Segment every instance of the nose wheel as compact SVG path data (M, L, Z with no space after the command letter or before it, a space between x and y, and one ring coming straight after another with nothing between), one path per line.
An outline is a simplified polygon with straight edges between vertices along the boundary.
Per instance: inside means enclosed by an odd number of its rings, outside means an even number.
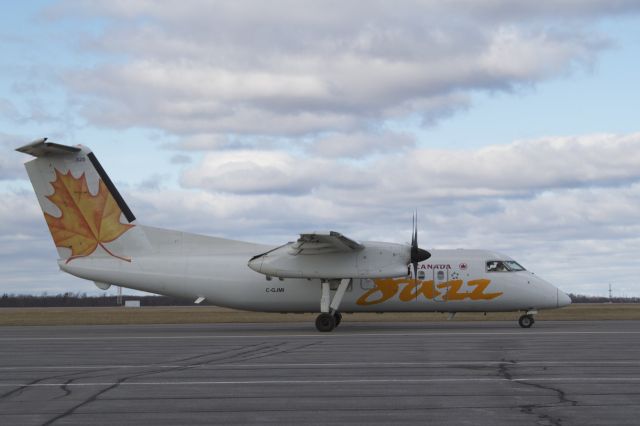
M533 315L529 314L525 314L520 317L518 321L520 327L525 328L530 328L535 322Z

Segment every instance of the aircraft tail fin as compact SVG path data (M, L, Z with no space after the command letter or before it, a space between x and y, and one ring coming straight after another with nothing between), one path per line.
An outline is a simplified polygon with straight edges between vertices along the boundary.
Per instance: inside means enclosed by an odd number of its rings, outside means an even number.
M74 259L92 256L109 256L125 261L131 261L131 256L149 245L143 230L135 224L136 218L95 156L90 149L81 145L70 146L49 142L45 137L15 150L32 155L35 159L25 163L25 166L61 260L67 263Z

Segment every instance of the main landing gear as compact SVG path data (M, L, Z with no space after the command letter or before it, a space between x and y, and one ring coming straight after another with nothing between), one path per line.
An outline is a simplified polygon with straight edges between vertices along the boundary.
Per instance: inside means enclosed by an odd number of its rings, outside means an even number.
M342 318L342 317L341 313L335 311L334 316L336 324L335 325L336 327L340 325Z
M334 314L328 313L322 313L317 317L316 322L316 327L318 331L323 332L329 332L336 328L341 322L342 316L339 312L332 313Z
M315 325L318 331L323 332L329 332L335 329L341 322L342 316L338 310L342 299L347 288L351 281L351 279L341 279L332 300L331 301L330 285L329 281L325 280L321 282L322 288L322 294L320 304L321 312L316 319Z
M535 322L534 318L532 314L525 314L521 316L520 317L518 321L520 327L525 328L530 328Z

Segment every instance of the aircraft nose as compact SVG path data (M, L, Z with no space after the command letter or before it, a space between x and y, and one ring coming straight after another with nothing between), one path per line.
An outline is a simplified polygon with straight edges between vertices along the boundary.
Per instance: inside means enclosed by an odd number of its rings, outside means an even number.
M557 303L558 307L562 307L570 305L572 303L571 299L567 294L562 291L558 289L557 290Z

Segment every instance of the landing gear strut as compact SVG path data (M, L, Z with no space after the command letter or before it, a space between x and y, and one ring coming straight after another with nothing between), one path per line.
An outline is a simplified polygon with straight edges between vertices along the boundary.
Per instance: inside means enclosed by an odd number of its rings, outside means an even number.
M340 323L342 319L342 316L338 310L343 297L346 290L352 279L342 279L332 299L330 289L330 283L326 280L322 281L322 294L320 303L321 309L321 314L317 317L315 322L317 330L321 332L329 332L335 329Z
M518 322L521 328L530 328L535 322L533 315L529 314L524 314L519 318Z

